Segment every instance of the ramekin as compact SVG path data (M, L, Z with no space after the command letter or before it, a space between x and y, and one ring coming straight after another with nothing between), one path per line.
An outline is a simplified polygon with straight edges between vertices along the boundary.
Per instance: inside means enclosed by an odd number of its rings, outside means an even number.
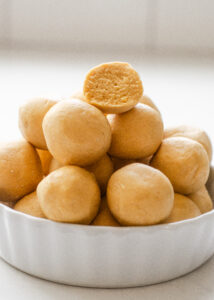
M36 218L26 215L0 204L0 255L8 263L22 271L47 280L70 285L105 288L135 287L158 283L176 278L192 271L200 266L214 254L214 210L198 217L193 219L171 224L143 227L100 227L57 223L49 220ZM214 170L212 167L208 186L209 192L214 200Z

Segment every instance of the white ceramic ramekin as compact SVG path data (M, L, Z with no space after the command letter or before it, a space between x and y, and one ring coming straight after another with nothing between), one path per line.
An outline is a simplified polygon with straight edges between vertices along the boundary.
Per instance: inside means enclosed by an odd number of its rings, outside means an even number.
M134 287L158 283L176 278L194 270L208 260L214 253L214 210L197 218L172 224L144 227L128 227L120 228L87 226L58 223L25 215L0 204L0 255L6 262L23 271L41 278L70 285L93 287L117 288L122 287ZM214 200L214 168L209 180L208 188Z

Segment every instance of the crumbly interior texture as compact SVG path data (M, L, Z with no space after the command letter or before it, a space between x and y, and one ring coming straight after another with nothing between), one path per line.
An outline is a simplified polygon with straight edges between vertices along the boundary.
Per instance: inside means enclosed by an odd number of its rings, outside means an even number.
M173 137L184 137L192 139L200 143L205 149L208 155L210 162L212 159L212 145L210 139L207 134L206 132L199 128L190 126L180 125L182 126L179 126L171 127L165 130L164 134L164 138Z
M60 222L68 222L79 224L90 224L97 214L99 209L100 201L100 192L99 187L93 174L77 166L65 166L51 173L40 182L37 188L37 195L43 212L48 219Z
M88 102L97 107L106 113L121 113L129 110L135 106L139 101L143 93L143 88L142 83L138 74L128 63L116 62L111 63L106 63L98 66L91 69L87 75L85 80L83 89L84 95Z
M175 192L187 195L195 192L204 186L208 178L209 172L209 162L207 154L202 145L197 142L193 140L181 137L171 137L173 138L164 139L159 149L153 158L151 162L151 166L158 169L162 172L168 177L172 184L174 188Z
M23 213L36 217L41 218L45 218L45 216L41 209L36 192L37 191L34 191L21 199L15 204L14 209Z
M82 166L90 165L102 157L108 151L111 141L111 130L106 118L100 110L89 104L77 99L72 99L74 100L62 101L51 108L45 116L43 122L43 129L49 151L56 160L63 164L70 164Z
M189 198L183 195L179 194L175 194L174 200L174 204L173 209L170 215L164 222L165 223L172 223L177 222L188 219L191 219L201 215L201 213L197 205Z
M138 226L147 225L153 225L159 223L168 217L171 212L173 206L174 196L173 188L167 177L159 171L140 163L134 163L120 169L113 174L109 181L107 189L107 198L109 209L117 221L122 225Z
M105 197L103 198L102 198L99 211L96 217L92 223L91 224L91 225L100 226L113 226L117 227L121 225L115 220L115 219L111 213L108 207L107 201Z
M43 132L42 125L43 119L48 110L54 105L56 104L56 101L48 99L42 98L35 98L22 105L19 110L19 127L22 134L25 139L36 147L40 149L44 149L47 150L47 147L45 139Z
M35 190L38 184L42 179L43 175L41 163L37 152L33 146L24 140L14 142L6 143L0 145L0 197L1 201L14 202Z
M131 110L125 113L117 115L115 114L113 115L111 114L107 116L109 123L111 127L112 135L112 139L111 146L109 150L109 154L115 157L126 159L135 159L144 158L154 154L156 152L162 141L163 135L163 124L162 119L159 113L150 107L146 105L139 103Z
M205 213L211 211L213 208L213 203L211 198L205 186L203 186L203 187L194 193L193 193L187 196L198 206L199 210L200 208L201 213Z

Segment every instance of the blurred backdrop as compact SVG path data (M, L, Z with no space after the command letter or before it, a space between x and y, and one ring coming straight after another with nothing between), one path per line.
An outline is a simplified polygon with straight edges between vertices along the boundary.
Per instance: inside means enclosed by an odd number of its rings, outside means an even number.
M86 72L93 66L102 62L117 60L130 62L141 75L146 93L154 100L161 110L166 126L185 123L204 128L209 134L214 142L213 118L214 106L214 0L208 0L40 0L0 0L0 128L8 128L0 132L0 139L10 139L19 135L17 127L17 110L19 105L28 98L41 95L57 97L70 95L81 87Z

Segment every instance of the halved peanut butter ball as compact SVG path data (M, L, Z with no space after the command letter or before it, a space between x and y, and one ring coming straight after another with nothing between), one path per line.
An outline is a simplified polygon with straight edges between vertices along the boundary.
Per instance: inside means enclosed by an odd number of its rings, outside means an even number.
M112 133L112 141L111 146L109 150L110 155L120 158L125 159L138 159L142 158L147 157L155 153L160 145L163 137L163 123L160 114L149 106L140 103L131 110L125 113L117 115L108 115L107 118L111 127Z
M143 104L147 105L159 112L160 112L156 105L155 104L151 99L151 98L146 95L144 95L141 97L139 102Z
M200 209L201 213L205 213L211 211L213 208L213 203L211 198L205 186L203 186L200 190L196 191L196 192L189 195L188 196L198 207Z
M115 219L112 215L108 207L108 206L105 196L103 199L102 197L100 208L98 214L94 220L91 224L91 225L100 226L115 226L117 227L121 225L115 220Z
M113 164L110 158L106 153L102 158L95 163L87 167L86 168L86 169L94 174L101 191L102 194L105 194L107 186L108 181L114 171Z
M195 203L189 198L180 194L175 194L174 200L174 204L173 209L170 215L163 223L172 223L177 222L188 219L191 219L201 215L201 213L199 209Z
M35 190L38 184L42 179L43 175L41 163L37 152L33 146L27 142L23 140L19 141L6 143L0 145L0 197L1 201L12 201L14 202L19 199Z
M166 129L164 134L164 138L173 137L184 137L192 139L200 143L205 149L208 155L210 162L212 159L212 145L210 140L206 132L200 129L195 127L182 125L183 126L177 126Z
M111 130L106 118L100 110L87 103L77 99L72 99L74 100L61 101L51 108L46 115L43 121L43 129L48 148L53 157L62 164L72 164L82 166L93 164L105 154L109 148L111 141Z
M37 149L38 154L41 162L42 168L44 175L47 175L49 173L50 165L52 160L52 156L49 151L45 150Z
M29 194L21 199L15 204L14 209L23 213L36 217L41 218L45 218L45 216L41 209L36 192L33 192Z
M122 62L113 62L109 63L105 63L97 66L90 70L86 77L84 84L83 90L85 98L91 104L97 107L105 113L122 113L127 111L134 107L139 101L143 93L143 88L142 83L138 74L132 67L130 64Z
M97 214L99 209L100 201L100 190L93 174L80 167L74 166L65 166L53 172L43 179L38 186L37 191L37 195L43 212L48 219L60 222L67 222L81 224L90 224Z
M29 142L35 146L36 148L43 149L47 150L47 147L43 132L42 125L43 119L45 115L52 106L56 104L56 101L51 100L43 98L35 98L24 104L20 107L19 112L19 127L24 138Z
M107 189L107 196L108 206L111 212L118 222L123 225L136 226L149 225L158 224L169 216L173 207L174 195L173 188L167 177L159 171L146 165L138 163L135 163L124 167L113 173L109 181Z
M202 145L195 141L187 138L179 137L171 137L173 138L164 139L159 149L153 158L151 162L151 166L158 169L162 172L168 177L172 184L174 188L175 192L188 195L188 194L193 193L204 186L208 178L209 172L209 162L207 154Z

